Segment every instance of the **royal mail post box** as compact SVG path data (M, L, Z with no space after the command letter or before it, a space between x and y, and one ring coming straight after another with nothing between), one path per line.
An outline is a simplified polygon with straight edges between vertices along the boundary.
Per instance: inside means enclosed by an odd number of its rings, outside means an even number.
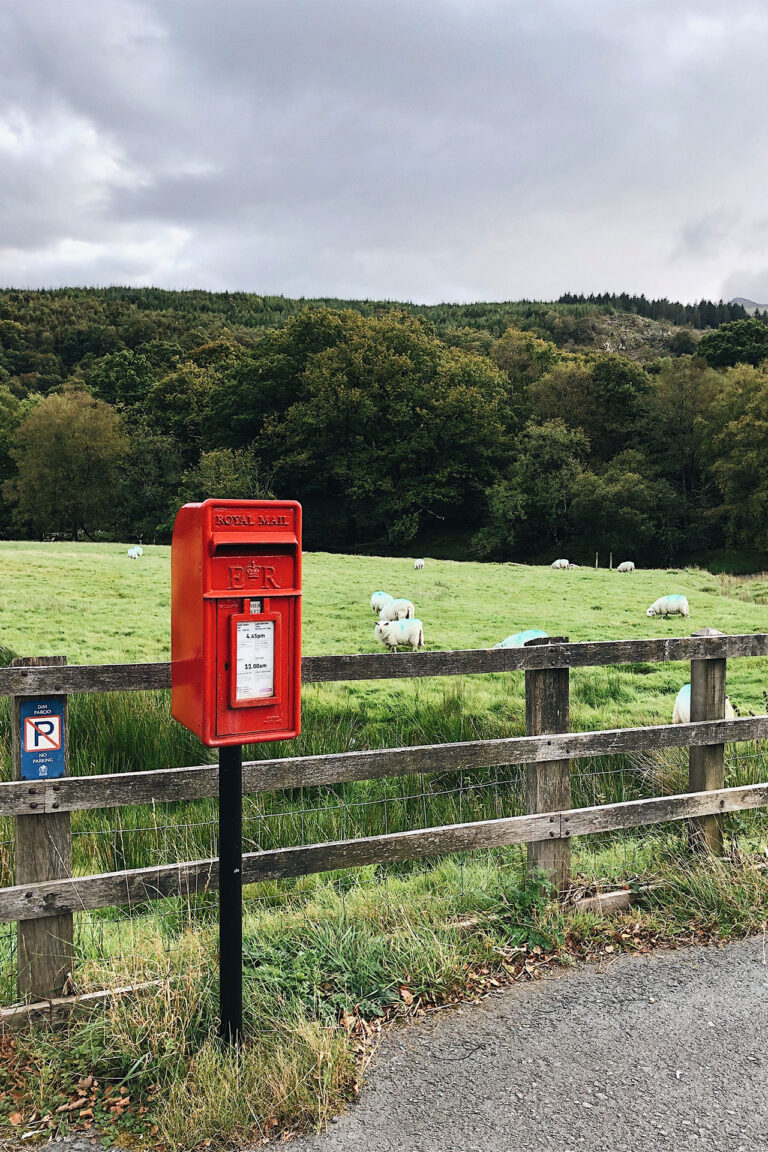
M182 506L175 519L171 558L172 608L172 713L175 719L197 734L207 746L233 745L296 737L300 729L301 612L301 506L294 501L235 501L209 499L202 503Z

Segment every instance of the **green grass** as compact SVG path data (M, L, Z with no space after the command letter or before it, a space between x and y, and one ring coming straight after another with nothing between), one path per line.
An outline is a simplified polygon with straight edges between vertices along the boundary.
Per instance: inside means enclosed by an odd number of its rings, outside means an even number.
M125 999L62 1032L25 1032L0 1074L23 1066L21 1099L0 1106L0 1123L23 1105L24 1121L51 1113L58 1128L71 1122L55 1109L71 1098L78 1078L88 1074L105 1084L128 1086L133 1102L117 1116L100 1095L94 1105L95 1126L126 1141L137 1135L181 1148L320 1124L354 1093L367 1050L359 1047L377 1020L409 1009L402 987L418 1006L464 995L478 972L504 977L503 958L516 948L578 954L614 937L603 918L556 910L525 874L523 851L512 849L432 862L320 876L248 889L246 927L248 1044L237 1061L226 1057L215 1043L216 895L77 915L77 981L84 990L170 976L162 992ZM737 632L768 630L766 577L736 578L696 570L630 573L432 561L418 574L410 560L314 554L305 557L304 652L378 651L368 599L377 587L414 599L430 648L488 647L513 631L535 626L575 640L684 635L706 625ZM0 646L22 655L65 653L71 664L169 659L169 549L147 547L142 562L129 561L122 545L0 543ZM488 676L305 686L302 734L296 741L248 749L251 758L492 738L524 732L524 679L521 673ZM243 827L247 848L274 847L524 812L523 768L512 767L259 794L246 798ZM766 919L764 880L750 865L691 863L684 853L684 828L674 825L574 841L574 877L585 884L628 882L638 875L661 884L640 917L643 933L675 939L698 932L727 935L754 929ZM70 771L77 775L154 769L211 761L214 755L171 719L168 692L73 697L70 703ZM216 855L216 805L208 801L72 813L74 869L80 874ZM690 674L685 665L645 665L575 670L571 678L572 728L583 730L670 721L674 696ZM574 762L573 804L583 806L684 790L686 754L674 751ZM730 661L729 694L743 714L765 710L766 660ZM746 812L728 819L732 851L752 857L768 842L765 816ZM766 756L760 745L728 749L728 784L766 780ZM685 592L691 604L692 620L649 620L644 610L659 594ZM0 1001L14 999L13 932L0 932ZM0 820L0 885L13 882L13 824ZM3 779L10 775L9 702L0 700L0 764Z

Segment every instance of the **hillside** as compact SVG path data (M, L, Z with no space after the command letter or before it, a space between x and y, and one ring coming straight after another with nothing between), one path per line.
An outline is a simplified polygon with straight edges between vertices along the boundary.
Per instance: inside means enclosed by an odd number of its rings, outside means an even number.
M306 543L313 550L389 554L420 551L457 559L541 560L559 554L589 564L596 553L622 552L645 566L691 561L730 548L762 564L768 541L765 444L757 432L768 386L762 365L768 355L768 327L736 305L706 302L691 305L627 296L564 297L550 304L530 301L423 306L367 301L295 301L273 296L118 289L0 293L0 537L115 539L167 543L178 504L207 497L297 497L305 507Z

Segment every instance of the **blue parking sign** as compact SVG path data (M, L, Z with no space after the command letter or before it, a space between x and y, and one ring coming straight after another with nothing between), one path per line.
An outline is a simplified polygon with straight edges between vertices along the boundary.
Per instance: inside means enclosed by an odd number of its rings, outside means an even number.
M20 779L25 780L37 780L63 777L66 771L65 752L65 728L63 703L58 700L44 700L35 698L22 701L20 707L20 736L21 758Z

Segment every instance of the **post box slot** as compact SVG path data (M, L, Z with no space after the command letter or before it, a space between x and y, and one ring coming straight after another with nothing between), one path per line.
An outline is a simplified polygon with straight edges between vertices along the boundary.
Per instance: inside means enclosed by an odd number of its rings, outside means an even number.
M261 538L255 535L234 537L229 533L224 539L219 535L213 534L211 541L211 555L215 557L226 556L246 556L252 553L257 548L261 554L265 549L269 554L278 555L291 555L297 553L298 545L295 537L273 537Z

